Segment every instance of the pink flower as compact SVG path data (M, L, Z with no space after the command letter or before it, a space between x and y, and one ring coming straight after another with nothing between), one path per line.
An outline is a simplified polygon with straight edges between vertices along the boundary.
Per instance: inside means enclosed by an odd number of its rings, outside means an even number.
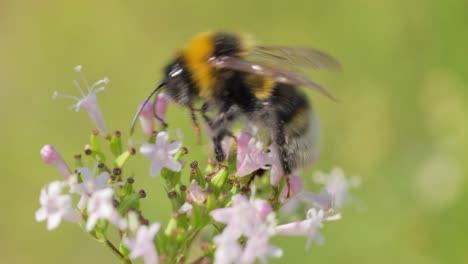
M261 143L255 141L255 139L245 132L241 132L238 138L237 168L236 176L242 177L247 175L259 169L268 169L267 165L271 164L271 159L268 153L263 152L263 147Z
M271 165L270 178L270 184L273 186L277 186L284 175L284 173L282 165L280 158L278 146L276 144L272 144L269 149L270 150L269 155Z
M149 137L152 133L154 130L154 121L153 106L151 102L147 102L143 108L139 116L140 123L144 134ZM141 103L140 106L138 107L141 107ZM143 101L142 104L144 103Z
M113 203L113 197L114 191L110 188L104 188L106 189L99 190L93 193L88 202L88 207L87 205L88 213L88 217L86 225L86 230L90 231L94 228L96 224L99 219L103 219L107 220L112 224L120 229L126 229L126 222L121 216L118 211L114 208Z
M159 93L156 97L154 107L155 107L154 112L158 118L162 119L158 121L162 122L160 121L165 122L166 118L166 114L169 102L169 98L166 94L162 93Z
M303 183L300 177L296 176L290 176L289 179L289 187L286 183L281 191L279 198L281 202L283 202L287 200L285 199L291 198L295 196L301 192L303 188ZM289 197L287 197L288 195L288 191L289 193Z
M78 222L81 218L80 214L72 208L72 199L70 195L65 195L61 194L63 188L65 184L62 182L55 181L50 183L44 187L41 191L40 200L41 208L36 211L35 217L38 222L43 221L47 219L47 229L50 230L55 229L61 222L62 218L68 221L73 222Z
M190 185L189 190L189 196L193 202L197 204L202 205L206 199L206 194L201 187L197 184L195 180L193 180Z
M123 243L129 248L130 252L129 258L134 259L140 257L144 259L144 264L159 264L159 259L158 254L154 245L153 241L156 234L160 228L160 223L153 223L150 227L146 226L140 226L137 231L135 238L124 238Z
M159 175L162 168L167 168L173 171L181 171L182 166L173 156L181 147L181 142L175 141L168 144L166 143L169 137L167 133L163 131L158 133L155 144L145 143L144 142L140 148L140 151L143 155L151 160L150 174L153 176Z
M81 98L75 96L65 95L60 94L56 91L54 92L53 97L54 99L60 96L63 97L72 99L77 102L70 107L78 112L81 107L84 107L88 113L90 117L95 124L98 130L102 133L107 133L106 125L99 106L97 100L96 94L104 90L105 88L104 86L109 83L109 79L107 77L103 79L96 82L90 86L87 81L82 72L82 67L83 66L79 65L74 68L76 72L80 73L82 81L85 85L87 89L87 94L82 90L77 80L72 81L81 94Z
M44 162L51 165L65 178L69 178L72 173L71 172L68 166L65 161L57 150L51 144L47 144L40 150L40 154Z
M319 229L323 227L323 221L331 221L340 219L341 217L339 214L331 216L329 216L322 210L317 211L314 207L307 212L306 220L291 223L277 226L276 229L277 234L281 235L292 236L304 236L309 237L305 248L309 248L311 241L316 241L316 243L320 245L323 244L324 239L322 235L319 233Z
M81 198L78 204L78 209L84 209L88 200L89 196L90 196L95 192L104 188L109 187L108 182L110 176L108 172L103 172L95 177L94 178L94 173L87 168L83 167L78 169L78 172L81 173L82 181L81 183L73 184L71 187L70 192L80 194Z

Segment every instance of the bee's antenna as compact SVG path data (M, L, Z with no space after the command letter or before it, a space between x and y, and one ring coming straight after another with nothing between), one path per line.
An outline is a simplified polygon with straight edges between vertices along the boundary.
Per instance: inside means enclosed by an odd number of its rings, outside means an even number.
M144 104L141 104L134 117L132 121L130 131L130 135L132 135L134 131L134 128L138 119L138 118L144 107L155 93L161 89L167 82L165 81L163 81L147 96L143 103Z

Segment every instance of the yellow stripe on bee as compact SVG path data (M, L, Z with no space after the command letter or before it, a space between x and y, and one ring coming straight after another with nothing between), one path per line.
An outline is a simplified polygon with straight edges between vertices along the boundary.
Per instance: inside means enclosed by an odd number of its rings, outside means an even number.
M298 109L289 123L294 126L299 126L304 124L308 122L309 120L309 111L307 108L303 107L303 108Z
M250 74L246 77L245 82L248 87L253 90L255 97L260 100L264 100L268 99L271 95L275 86L276 83L272 79L253 74Z
M202 97L210 97L214 91L214 68L207 63L208 59L213 55L214 51L215 45L212 32L207 32L196 35L185 49L184 52L184 56L186 64L192 76L195 83L199 90L199 95Z

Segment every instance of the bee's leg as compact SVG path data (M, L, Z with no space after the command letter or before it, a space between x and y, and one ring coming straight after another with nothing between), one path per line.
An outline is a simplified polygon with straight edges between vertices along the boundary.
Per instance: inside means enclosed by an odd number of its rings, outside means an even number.
M200 126L195 113L195 108L194 110L193 106L189 106L190 110L191 118L196 135L198 143L201 144L201 137Z
M286 138L284 133L283 126L279 126L277 132L276 136L275 141L278 146L279 156L283 171L286 178L286 183L288 188L287 197L288 199L290 196L290 184L289 177L292 171L290 166L288 153L286 143Z
M222 148L222 141L227 134L225 129L218 134L213 137L214 150L217 162L221 162L225 160L225 156L224 152Z
M216 117L212 118L206 115L206 109L205 104L201 110L203 118L212 131L213 135L212 139L214 146L214 150L216 157L216 161L220 162L224 161L225 157L222 147L222 140L227 136L233 136L231 132L228 129L235 116L234 109L230 107L225 107Z

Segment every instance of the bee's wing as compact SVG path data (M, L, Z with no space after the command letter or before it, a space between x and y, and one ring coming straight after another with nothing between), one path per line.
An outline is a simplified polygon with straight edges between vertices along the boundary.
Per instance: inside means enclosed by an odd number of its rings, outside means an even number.
M254 50L249 54L257 57L267 62L287 64L300 67L312 69L340 69L340 63L336 59L322 51L316 49L301 47L270 46L256 46Z
M336 101L336 100L327 90L304 75L298 72L295 72L266 64L259 63L242 59L242 58L226 56L221 56L219 57L212 57L209 61L214 67L222 69L230 69L254 74L267 77L272 79L277 82L300 86L306 86L315 90L319 92Z

